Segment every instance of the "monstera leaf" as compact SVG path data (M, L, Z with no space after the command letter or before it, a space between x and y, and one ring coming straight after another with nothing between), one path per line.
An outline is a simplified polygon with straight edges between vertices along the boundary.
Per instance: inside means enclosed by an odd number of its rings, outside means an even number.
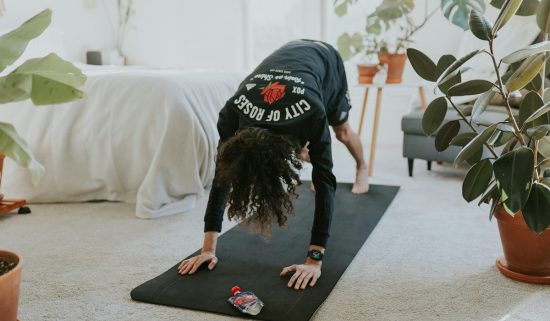
M445 17L454 24L466 30L470 29L469 28L469 15L471 10L475 10L479 12L485 12L485 4L484 0L441 0L441 8Z

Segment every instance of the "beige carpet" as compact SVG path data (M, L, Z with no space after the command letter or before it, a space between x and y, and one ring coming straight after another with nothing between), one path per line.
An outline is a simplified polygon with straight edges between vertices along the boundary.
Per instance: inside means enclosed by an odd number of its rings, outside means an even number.
M380 140L373 182L403 186L396 199L331 294L312 320L423 320L485 320L498 321L513 320L550 321L550 287L523 284L502 277L493 264L501 250L495 222L489 222L487 208L465 203L460 196L462 171L436 165L433 172L427 172L423 162L417 162L415 179L407 178L405 160L401 158L399 120L407 108L402 106L409 96L395 96L384 105ZM132 288L166 270L178 260L200 247L202 240L202 218L207 198L202 198L193 212L148 222L133 217L133 205L110 203L33 205L31 215L0 217L0 248L7 248L22 254L24 262L20 315L22 321L129 320L224 320L229 318L213 314L133 302L128 295ZM336 176L342 181L350 181L353 175L351 159L340 145L335 144Z

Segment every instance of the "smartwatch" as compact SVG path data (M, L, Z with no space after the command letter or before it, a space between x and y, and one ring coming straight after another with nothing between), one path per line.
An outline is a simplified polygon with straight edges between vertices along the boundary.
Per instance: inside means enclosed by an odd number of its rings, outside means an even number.
M307 253L307 257L311 258L313 260L318 261L322 261L324 255L321 251L317 250L309 250Z

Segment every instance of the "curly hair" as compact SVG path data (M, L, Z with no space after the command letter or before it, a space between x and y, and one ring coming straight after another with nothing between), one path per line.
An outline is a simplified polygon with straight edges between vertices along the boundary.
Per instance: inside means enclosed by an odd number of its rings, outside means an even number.
M221 144L218 152L216 170L217 183L231 187L228 199L229 206L228 215L230 220L234 218L241 222L254 231L261 233L265 237L270 237L272 224L277 222L279 226L286 226L287 216L293 213L293 199L297 197L296 188L301 183L298 171L303 167L297 155L301 147L297 142L286 136L273 134L266 129L251 127L239 131L232 137Z

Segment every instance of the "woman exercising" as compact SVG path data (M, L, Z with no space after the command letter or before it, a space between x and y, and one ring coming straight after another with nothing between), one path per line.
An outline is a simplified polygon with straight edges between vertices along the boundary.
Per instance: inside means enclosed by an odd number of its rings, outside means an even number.
M315 285L321 274L322 259L329 235L336 185L336 180L332 172L331 136L328 127L332 126L338 140L345 144L356 161L356 177L351 193L359 194L368 192L368 177L359 136L351 130L347 118L351 107L343 62L337 51L326 43L309 40L299 40L288 43L269 56L242 82L234 96L230 98L220 112L217 126L220 136L214 181L210 194L205 216L204 241L201 254L181 262L178 270L181 275L194 274L203 263L208 263L208 269L212 270L218 262L215 252L218 235L221 229L225 205L229 203L228 218L243 222L267 236L273 223L283 226L287 223L287 215L293 212L292 199L296 196L295 189L300 182L301 159L311 162L313 187L316 192L314 218L310 243L304 263L283 267L280 276L293 273L287 285L298 290Z

